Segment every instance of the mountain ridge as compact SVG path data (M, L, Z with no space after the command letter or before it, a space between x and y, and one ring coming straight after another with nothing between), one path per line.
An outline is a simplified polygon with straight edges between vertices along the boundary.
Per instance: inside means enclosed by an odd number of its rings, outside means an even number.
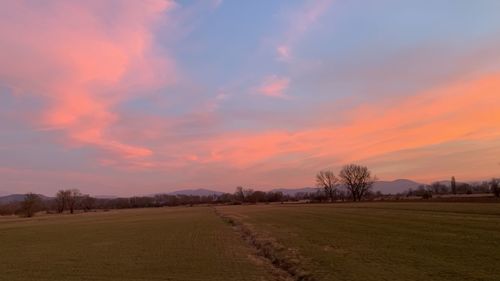
M199 189L188 189L178 190L170 192L164 193L162 194L175 195L183 195L200 196L221 195L225 193L225 192L202 188L197 188Z
M1 196L0 197L0 204L7 204L12 203L19 202L23 201L26 195L24 194L9 194L11 195ZM43 200L48 200L52 198L41 194L36 194Z

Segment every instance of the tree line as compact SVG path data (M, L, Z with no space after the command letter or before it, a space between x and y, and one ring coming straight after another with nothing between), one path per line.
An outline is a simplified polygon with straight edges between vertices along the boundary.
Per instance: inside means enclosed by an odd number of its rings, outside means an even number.
M86 194L82 194L78 189L59 190L56 194L54 198L43 198L37 194L31 193L26 194L21 202L14 202L0 205L0 215L18 215L26 217L32 217L38 212L44 212L54 214L85 212L100 210L142 208L176 206L190 206L204 204L232 204L255 203L266 203L305 200L317 198L313 193L299 193L292 196L283 194L282 192L271 192L256 191L237 186L235 193L226 193L218 195L196 196L198 195L181 195L159 194L152 196L138 196L123 198L96 198Z
M303 201L312 203L317 202L358 201L382 197L381 193L374 193L370 190L377 179L366 166L350 164L342 167L337 176L332 170L325 170L318 172L315 178L317 190L313 192L300 192L290 195L277 191L264 192L238 186L233 193L214 194L206 196L159 194L152 196L137 196L126 198L96 198L87 194L83 194L77 189L59 190L53 198L43 199L38 195L33 193L26 194L23 201L0 205L0 215L12 215L16 214L21 216L30 217L41 211L60 214L64 213L87 212L95 210L123 209L176 206L190 206L202 204L247 204ZM419 196L425 199L439 194L454 194L493 193L495 197L500 197L500 179L494 179L477 184L458 183L453 176L449 186L439 182L420 186L416 189L410 189L405 193L399 195L410 196Z
M455 177L452 177L449 185L445 184L441 182L435 182L429 185L421 185L414 189L410 189L406 191L403 195L408 197L413 196L421 197L425 199L431 198L436 195L450 195L479 194L492 193L496 198L500 197L500 179L494 178L489 181L485 181L476 183L457 183Z
M375 179L366 167L355 165L346 165L340 172L338 178L330 171L321 171L316 177L318 190L314 192L300 192L293 195L289 195L273 191L266 192L242 187L237 187L234 193L226 193L218 195L199 196L193 195L180 195L160 194L152 196L137 196L126 198L110 198L106 199L93 197L87 194L83 194L77 189L59 190L53 198L44 199L33 193L26 194L23 202L14 202L0 206L0 215L9 215L16 214L27 217L32 217L38 212L43 211L50 213L63 213L88 212L94 210L101 210L156 207L207 204L248 204L298 201L321 202L340 200L348 200L359 201L367 195ZM346 190L339 188L341 182L346 186Z

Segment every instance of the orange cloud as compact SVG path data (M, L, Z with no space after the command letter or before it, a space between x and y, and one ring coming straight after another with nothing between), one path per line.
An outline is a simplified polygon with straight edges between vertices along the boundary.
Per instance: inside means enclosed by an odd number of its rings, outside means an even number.
M120 118L112 109L119 103L142 92L171 83L176 78L172 60L164 56L155 56L152 29L164 13L173 7L174 3L170 1L152 0L150 1L53 1L42 5L27 1L4 1L0 4L2 10L9 13L0 18L0 36L3 50L0 54L0 81L22 93L41 96L49 103L39 123L46 129L58 129L66 132L72 144L81 145L91 145L126 158L146 157L153 153L150 149L126 144L109 134L108 128Z
M341 132L360 138L360 142L364 149L355 154L354 158L368 157L397 150L409 149L457 140L480 140L500 137L500 113L498 109L500 102L500 75L492 75L470 82L462 82L421 93L412 97L370 107L358 109L353 115L352 127L344 128ZM366 139L365 144L361 140Z
M329 166L337 166L350 162L364 162L377 163L376 159L381 159L389 155L409 150L420 150L437 145L445 145L441 150L446 151L446 144L452 142L465 141L500 145L500 75L496 74L483 77L475 81L461 82L420 93L410 97L378 102L373 104L363 105L352 111L338 114L347 118L346 122L336 125L325 124L319 127L293 131L272 131L257 133L236 133L226 134L200 143L188 149L197 153L190 160L202 163L224 163L239 170L252 168L253 172L271 170L285 167L292 169L308 165L312 170ZM483 173L492 175L498 166L492 161L490 170ZM426 175L412 175L420 179ZM449 153L458 153L456 147ZM420 152L425 159L424 152ZM478 155L479 158L486 155Z

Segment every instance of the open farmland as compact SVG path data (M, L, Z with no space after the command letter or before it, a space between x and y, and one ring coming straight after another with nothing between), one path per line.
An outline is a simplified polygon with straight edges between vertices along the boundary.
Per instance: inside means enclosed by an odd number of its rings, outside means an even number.
M496 281L500 280L500 204L444 203L361 203L356 204L298 205L286 205L236 206L218 207L218 212L240 225L264 246L274 245L274 251L270 256L279 260L292 260L292 266L300 267L313 280L373 281L386 280L438 281L449 280L481 280ZM273 250L266 249L267 254Z
M31 219L0 217L0 280L12 281L23 280L135 280L249 280L268 280L269 272L253 258L251 249L238 237L236 233L216 216L211 208L206 207L192 208L171 208L128 210L60 216L42 216Z
M276 204L206 207L182 207L126 210L69 215L41 215L30 219L0 216L0 280L223 280L286 280L285 271L290 272L289 279L316 280L368 281L391 280L415 281L440 280L465 280L498 281L500 274L500 205L469 203L419 203ZM283 270L272 269L271 261Z

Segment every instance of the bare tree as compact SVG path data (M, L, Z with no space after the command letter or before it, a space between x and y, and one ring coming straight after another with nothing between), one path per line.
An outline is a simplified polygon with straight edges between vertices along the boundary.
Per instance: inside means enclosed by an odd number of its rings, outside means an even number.
M71 214L73 214L76 206L80 199L81 195L80 191L77 189L73 189L69 190L66 190L67 196L67 202L68 208Z
M354 201L360 201L366 194L370 190L376 179L376 177L372 176L371 173L367 167L353 164L350 164L343 167L339 175L341 181L346 187L351 194Z
M33 217L40 202L40 198L37 194L31 193L27 193L29 194L26 194L21 206L21 208L22 212L25 217Z
M239 186L235 188L237 189L236 190L234 196L235 194L235 199L241 202L244 202L245 198L245 195L243 187Z
M266 202L267 200L266 196L266 192L260 191L253 191L252 189L252 193L249 195L247 195L248 201L253 203Z
M456 194L457 192L456 181L454 176L452 176L451 181L451 190L453 194Z
M333 202L337 191L337 188L339 184L339 180L331 170L323 170L325 171L320 171L316 176L316 183L318 187L323 189L324 192L326 197L329 198L330 202Z
M496 197L500 197L500 186L499 179L493 178L490 183L491 191L495 196Z
M449 193L449 188L444 184L440 182L434 182L429 186L427 187L428 191L433 193L434 194L445 194ZM456 189L456 186L455 187Z
M81 205L85 213L93 209L95 205L96 199L87 194L81 197Z
M243 192L245 201L248 201L252 198L254 191L255 190L247 188L246 190L244 187Z
M59 190L56 195L55 201L58 214L59 213L63 213L64 211L68 206L68 192L65 190Z

